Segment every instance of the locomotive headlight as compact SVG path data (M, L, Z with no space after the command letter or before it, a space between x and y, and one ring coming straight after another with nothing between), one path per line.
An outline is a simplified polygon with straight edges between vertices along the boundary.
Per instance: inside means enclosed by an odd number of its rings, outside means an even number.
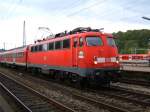
M94 64L97 64L97 61L94 61Z
M117 63L119 63L118 59L116 62Z
M98 63L97 58L98 57L94 56L94 64L97 64Z
M116 57L116 63L119 63L119 57Z

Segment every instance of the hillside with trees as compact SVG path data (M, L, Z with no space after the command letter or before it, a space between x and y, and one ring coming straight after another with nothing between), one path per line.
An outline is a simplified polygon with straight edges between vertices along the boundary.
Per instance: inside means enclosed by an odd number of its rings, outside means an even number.
M119 53L123 54L128 53L139 53L139 54L143 53L147 53L147 49L150 48L150 30L144 29L140 30L129 30L125 32L122 32L120 31L116 33L112 33L117 37L116 42L119 49Z

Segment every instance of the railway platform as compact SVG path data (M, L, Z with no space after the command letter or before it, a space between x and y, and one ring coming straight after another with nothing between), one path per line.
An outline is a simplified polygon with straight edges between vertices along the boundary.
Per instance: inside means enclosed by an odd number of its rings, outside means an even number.
M122 66L121 70L126 71L133 71L142 72L146 72L150 73L150 67L146 66L136 66L126 65L122 65Z

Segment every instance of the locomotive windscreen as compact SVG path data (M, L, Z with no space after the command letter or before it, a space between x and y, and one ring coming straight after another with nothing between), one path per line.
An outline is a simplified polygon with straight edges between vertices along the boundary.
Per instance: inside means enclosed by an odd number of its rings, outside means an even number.
M98 46L103 45L102 39L99 37L86 37L87 46Z
M111 37L107 37L107 44L110 46L116 46L114 39Z

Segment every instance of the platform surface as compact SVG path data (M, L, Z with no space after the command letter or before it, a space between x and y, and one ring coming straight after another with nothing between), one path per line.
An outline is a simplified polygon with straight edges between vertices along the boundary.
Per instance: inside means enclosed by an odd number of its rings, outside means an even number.
M134 66L126 65L122 65L122 66L121 70L128 71L133 71L146 72L150 73L150 67L145 66L147 67L141 66Z

